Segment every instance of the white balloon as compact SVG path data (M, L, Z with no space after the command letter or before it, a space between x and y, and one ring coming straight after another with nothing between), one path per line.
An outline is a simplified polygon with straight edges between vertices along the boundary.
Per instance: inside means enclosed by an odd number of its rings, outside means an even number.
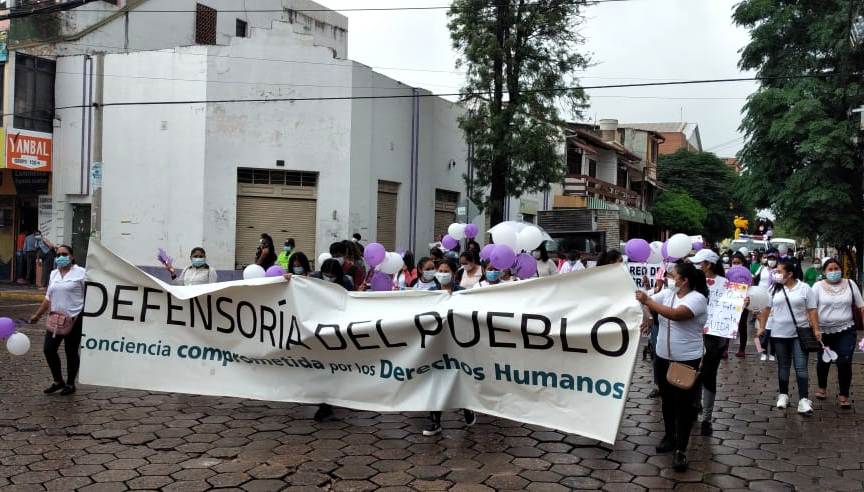
M493 242L496 244L502 244L508 246L518 252L519 245L517 232L513 229L508 227L499 229L492 233Z
M16 355L18 356L26 354L29 350L31 345L29 338L24 334L20 332L16 332L9 337L6 344L8 350L12 355Z
M527 227L517 234L518 249L530 252L538 248L543 243L543 237L541 231L536 227Z
M243 279L246 280L262 278L265 278L267 272L260 265L254 264L246 267L243 272Z
M655 241L650 244L651 253L646 263L653 264L658 264L663 263L664 259L661 252L663 243L659 241Z
M321 265L327 260L332 258L331 254L327 252L325 252L320 254L317 260L317 268L320 270Z
M378 270L386 274L390 275L395 274L401 270L404 265L404 261L402 257L398 253L392 252L388 252L383 263L379 265Z
M767 288L759 286L751 286L748 290L748 297L750 298L749 309L754 311L758 311L768 307L769 303L769 293Z
M674 234L667 242L667 252L670 257L679 258L684 258L691 252L692 244L690 237L684 234Z
M465 238L465 232L466 224L452 223L448 228L448 233L450 236L458 241L460 241Z

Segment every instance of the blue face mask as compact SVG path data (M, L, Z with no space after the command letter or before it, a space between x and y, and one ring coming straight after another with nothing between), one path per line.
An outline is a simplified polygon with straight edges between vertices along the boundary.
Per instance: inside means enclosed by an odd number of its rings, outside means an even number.
M293 274L298 275L302 275L305 273L305 269L302 267L293 267L292 270Z
M842 272L840 271L832 271L826 273L825 276L828 281L832 283L836 283L840 281L842 278Z
M206 258L192 258L191 260L192 266L196 268L200 268L206 265Z
M486 274L486 279L490 282L497 282L500 278L501 272L499 271L487 271Z
M59 268L63 268L68 267L71 263L71 258L68 256L59 256L55 258L55 263Z
M290 253L291 252L293 248L290 246L284 246L283 249L286 253Z

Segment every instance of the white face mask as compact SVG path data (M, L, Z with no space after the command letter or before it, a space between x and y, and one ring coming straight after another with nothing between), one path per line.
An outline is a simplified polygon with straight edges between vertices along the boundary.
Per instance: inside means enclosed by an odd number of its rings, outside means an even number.
M773 279L775 283L781 284L785 282L785 274L784 274L780 272L775 272L773 275Z
M436 272L435 277L442 286L446 285L450 285L452 280L452 273Z
M767 263L770 268L775 268L777 265L777 261L775 260L768 260L768 262Z
M667 287L671 290L677 290L677 284L675 280L671 278L667 278L666 283Z
M431 282L435 279L437 271L433 270L422 271L422 280L427 283Z

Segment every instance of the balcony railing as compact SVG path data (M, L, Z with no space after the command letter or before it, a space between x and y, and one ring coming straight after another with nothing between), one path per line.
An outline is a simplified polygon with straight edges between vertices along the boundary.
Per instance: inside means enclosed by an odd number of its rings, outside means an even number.
M564 195L575 196L596 197L608 202L635 208L641 208L641 197L639 193L586 175L569 175L565 177L564 186Z

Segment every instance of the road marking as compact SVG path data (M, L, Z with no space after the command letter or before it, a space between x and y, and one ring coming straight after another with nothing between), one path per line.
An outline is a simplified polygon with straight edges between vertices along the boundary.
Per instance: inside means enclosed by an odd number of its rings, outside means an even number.
M37 306L41 303L29 303L27 304L4 305L0 305L0 307L5 308L11 308L30 307Z

